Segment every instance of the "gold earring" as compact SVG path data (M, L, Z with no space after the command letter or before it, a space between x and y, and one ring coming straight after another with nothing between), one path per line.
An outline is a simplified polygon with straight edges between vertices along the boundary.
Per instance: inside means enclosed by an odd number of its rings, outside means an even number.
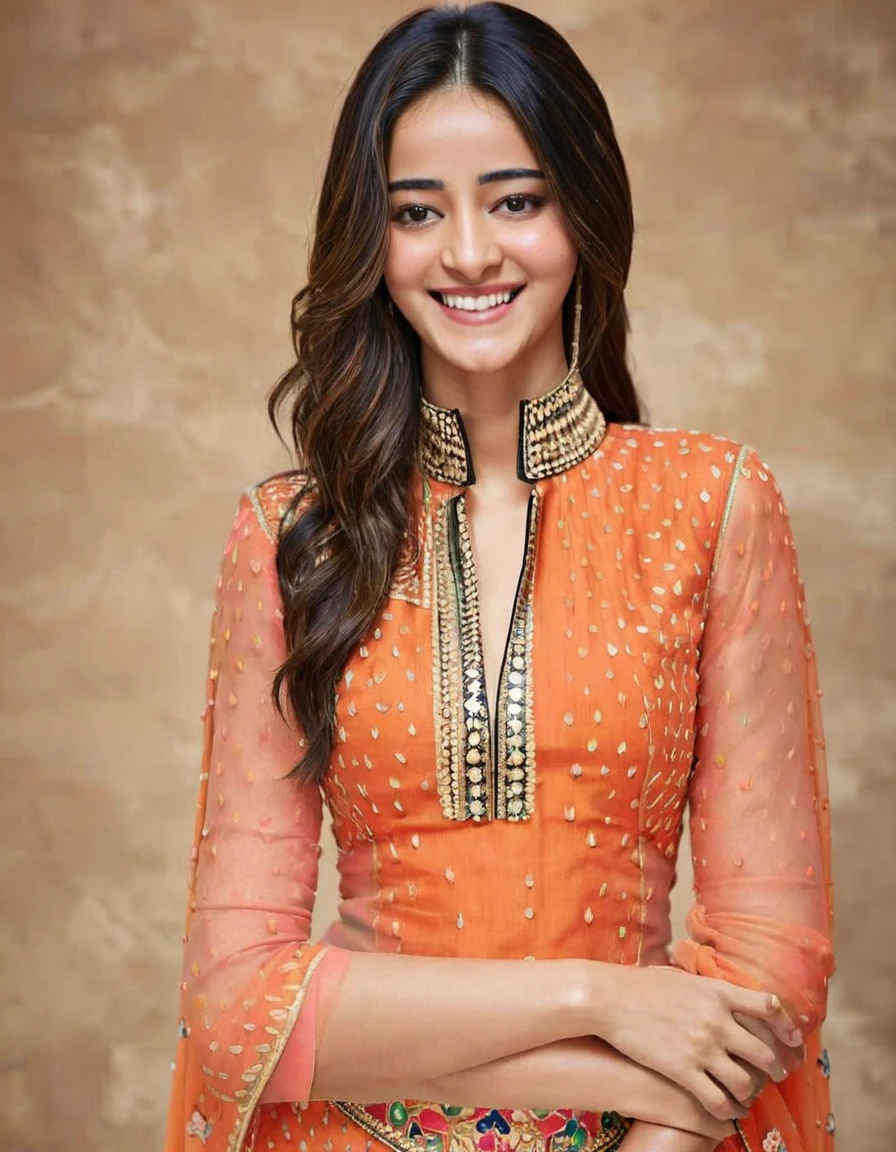
M581 260L577 264L575 283L574 310L574 319L571 362L568 376L574 375L579 369L579 351L581 328L583 273L583 266Z

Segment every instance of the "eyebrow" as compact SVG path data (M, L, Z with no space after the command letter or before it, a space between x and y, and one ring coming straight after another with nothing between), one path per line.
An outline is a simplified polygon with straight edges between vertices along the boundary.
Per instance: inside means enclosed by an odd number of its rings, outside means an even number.
M489 183L507 180L529 178L544 179L544 174L540 169L521 168L512 168L502 169L486 173L478 177L478 184L483 185Z
M483 185L506 180L530 178L535 179L544 179L543 170L520 167L496 170L479 175L477 181L479 185ZM445 186L443 181L437 179L423 178L411 178L388 182L388 188L390 192L411 190L434 191L443 191Z

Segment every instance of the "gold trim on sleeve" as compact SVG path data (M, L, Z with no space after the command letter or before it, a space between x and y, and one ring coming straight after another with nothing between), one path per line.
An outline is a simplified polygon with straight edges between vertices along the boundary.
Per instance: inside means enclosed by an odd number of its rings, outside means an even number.
M729 480L729 485L719 529L715 544L711 569L707 586L707 595L720 561L722 543L727 527L734 501L739 478L744 471L743 466L745 458L752 449L747 445L742 445L739 452Z
M271 1042L271 1049L264 1060L263 1065L242 1098L236 1101L237 1122L228 1139L228 1152L242 1152L255 1109L294 1028L305 999L309 985L317 967L329 950L329 945L324 945L309 963L300 985L283 984L283 991L295 990L295 995L289 1006L283 1028ZM293 960L298 959L301 949L293 955Z

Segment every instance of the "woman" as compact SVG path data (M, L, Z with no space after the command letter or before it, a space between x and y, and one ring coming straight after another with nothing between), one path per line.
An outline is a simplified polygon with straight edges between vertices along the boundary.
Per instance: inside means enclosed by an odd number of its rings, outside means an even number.
M634 230L627 177L602 95L567 43L539 19L503 4L418 11L386 34L364 63L346 99L323 184L307 286L294 301L297 364L275 388L270 412L289 399L299 470L248 489L226 544L213 623L204 759L194 845L179 1042L166 1150L523 1149L830 1150L826 1065L818 1037L831 961L827 805L814 665L786 511L773 478L752 450L712 436L645 429L625 357L627 320L623 297ZM308 943L324 800L333 815L341 883L340 917L317 944ZM684 941L669 954L669 900L685 803L690 804L697 896Z

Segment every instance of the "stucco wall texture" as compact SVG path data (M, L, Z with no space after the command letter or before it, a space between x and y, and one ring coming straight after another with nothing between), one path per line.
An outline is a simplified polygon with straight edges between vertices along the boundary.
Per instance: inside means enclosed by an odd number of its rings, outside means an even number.
M366 49L409 5L398 0L264 0L6 0L2 10L2 348L5 366L0 387L2 687L2 1027L0 1146L6 1152L148 1152L159 1147L173 1049L185 880L198 762L208 622L220 548L240 489L288 462L265 423L264 395L290 360L288 301L303 279L313 202L340 96ZM894 361L896 326L896 6L884 0L675 0L547 0L530 5L568 35L605 90L631 172L638 230L629 293L636 374L655 423L713 430L754 444L775 470L791 506L825 690L835 834L839 964L827 1028L843 1152L887 1152L893 1145L894 1023L894 651ZM334 889L327 869L319 897L317 929L334 915ZM677 916L690 885L683 874Z

